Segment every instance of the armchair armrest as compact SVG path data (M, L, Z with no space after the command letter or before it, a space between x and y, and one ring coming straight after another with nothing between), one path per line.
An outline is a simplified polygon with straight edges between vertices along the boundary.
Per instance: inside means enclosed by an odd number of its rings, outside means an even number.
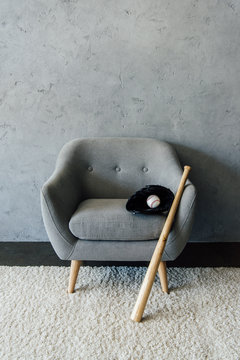
M41 193L41 204L43 220L48 236L57 255L63 260L69 259L76 243L77 239L69 230L69 222L71 217L81 200L81 188L74 164L73 157L69 148L64 147L60 153L58 159L55 171L49 179L43 186Z
M179 206L175 218L173 225L172 231L170 233L165 250L165 254L166 260L170 259L173 260L177 258L180 254L184 248L190 236L192 228L194 216L196 201L196 189L194 185L188 182L185 186Z

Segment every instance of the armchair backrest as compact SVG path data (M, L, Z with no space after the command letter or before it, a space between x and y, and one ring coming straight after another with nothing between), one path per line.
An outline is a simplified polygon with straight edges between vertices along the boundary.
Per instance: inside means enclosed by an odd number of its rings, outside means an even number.
M120 137L118 138L99 138L77 139L71 141L64 146L59 155L57 163L57 167L67 166L71 173L78 178L77 183L81 189L82 198L127 198L141 188L149 184L157 185L158 184L169 188L175 193L182 174L182 169L176 154L172 146L165 142L148 138L134 138Z

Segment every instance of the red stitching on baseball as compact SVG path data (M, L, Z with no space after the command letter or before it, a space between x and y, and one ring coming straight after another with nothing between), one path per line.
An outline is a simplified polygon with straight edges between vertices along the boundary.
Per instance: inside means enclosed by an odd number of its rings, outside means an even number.
M151 204L151 208L155 202L156 202L160 203L158 199L154 200Z
M152 199L155 195L150 195L148 198L148 200Z

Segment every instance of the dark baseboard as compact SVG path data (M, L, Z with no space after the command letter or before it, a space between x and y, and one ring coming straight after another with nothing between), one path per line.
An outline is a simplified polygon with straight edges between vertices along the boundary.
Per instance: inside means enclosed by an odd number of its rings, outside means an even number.
M233 242L235 243L188 243L179 257L174 261L166 263L168 267L240 267L240 243ZM49 242L0 242L0 265L13 266L69 266L71 261L63 261L58 258ZM103 265L118 266L126 265L131 266L147 266L148 262L107 262L85 261L84 264L91 266L99 266Z

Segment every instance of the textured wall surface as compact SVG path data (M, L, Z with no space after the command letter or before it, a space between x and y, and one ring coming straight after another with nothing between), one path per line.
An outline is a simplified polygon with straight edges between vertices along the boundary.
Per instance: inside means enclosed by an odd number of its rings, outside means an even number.
M197 214L191 241L240 241L239 201L240 197L240 42L240 2L236 0L136 0L132 1L100 0L42 0L1 0L0 7L0 241L43 241L47 240L40 213L39 189L52 172L58 152L64 143L76 137L109 136L129 136L152 137L168 141L174 145L182 162L193 166L191 178L198 190L198 201Z

